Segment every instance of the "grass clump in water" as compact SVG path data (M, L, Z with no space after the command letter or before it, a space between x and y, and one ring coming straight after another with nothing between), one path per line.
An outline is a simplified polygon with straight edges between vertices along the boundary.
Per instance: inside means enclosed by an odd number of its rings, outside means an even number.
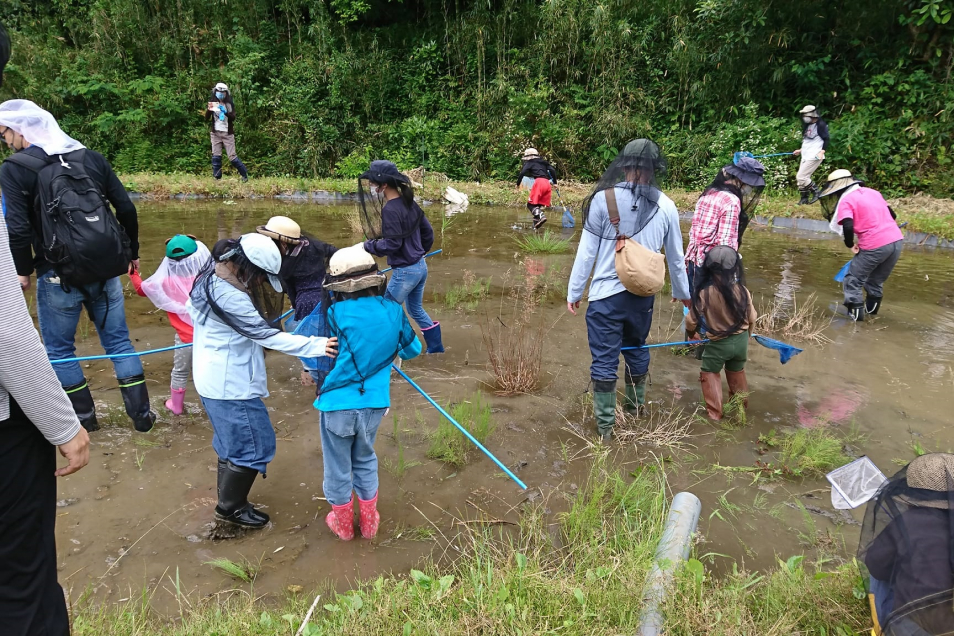
M480 301L488 296L491 283L491 278L478 278L470 270L464 270L462 282L449 288L444 297L444 307L452 309L458 309L462 308L469 311L473 311Z
M241 562L236 562L224 557L205 562L205 565L209 565L225 573L234 578L247 583L252 583L255 579L260 569L259 565L255 564L244 558Z
M738 430L747 427L747 419L745 407L745 402L749 394L748 392L738 392L730 397L723 407L723 418L720 423L724 429Z
M790 301L776 297L768 306L760 306L756 326L759 332L785 340L808 342L815 345L822 345L832 341L823 333L831 323L831 316L826 316L816 305L816 297L813 292L801 305L794 298Z
M792 474L818 477L822 476L828 472L851 461L844 453L842 440L827 430L822 428L815 429L800 429L783 438L779 444L781 460L792 470Z
M547 327L536 311L541 301L541 290L531 285L511 287L509 296L513 303L510 315L505 317L501 308L501 313L494 317L489 316L481 324L482 337L487 351L491 370L494 377L495 392L499 395L513 395L532 392L538 388L541 378L543 350Z
M447 419L442 417L437 430L433 433L430 446L427 452L427 457L458 467L462 466L466 463L468 454L473 444L455 427ZM449 410L452 417L483 445L495 428L492 418L490 406L483 401L478 391L471 399L456 403Z
M541 234L528 234L513 238L518 247L525 252L537 254L557 254L564 253L570 250L571 238L561 238L558 234L547 229Z

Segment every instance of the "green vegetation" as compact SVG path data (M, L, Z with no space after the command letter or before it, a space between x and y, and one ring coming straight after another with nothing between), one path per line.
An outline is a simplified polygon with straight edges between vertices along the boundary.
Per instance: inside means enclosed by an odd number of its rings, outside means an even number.
M570 250L571 238L561 238L559 234L546 229L542 234L532 233L516 236L513 239L520 249L526 252L534 254L555 254L564 253Z
M224 557L211 560L205 563L221 571L234 578L242 581L246 583L252 583L256 577L260 569L260 565L251 562L243 558L242 562L236 562Z
M456 467L462 466L466 463L468 454L473 448L472 443L455 427L445 418L441 417L437 430L431 435L431 444L426 454L429 458L441 461ZM481 393L477 392L468 400L460 401L448 409L452 417L483 445L495 427L492 418L490 405L484 402Z
M451 286L444 295L443 303L446 308L455 309L465 309L469 311L475 310L480 301L487 297L491 283L491 278L478 278L470 270L464 270L462 282Z
M467 524L455 541L463 554L445 565L429 564L406 575L381 577L336 594L321 589L321 599L302 634L582 634L635 633L639 622L641 590L667 515L664 470L643 470L630 480L609 466L605 450L596 457L591 473L556 524L543 513L546 503L524 509L518 533L503 535ZM799 555L780 563L777 570L761 575L734 570L727 576L714 577L706 568L704 554L681 569L672 595L664 607L668 633L681 635L854 634L867 626L867 604L852 594L859 579L856 568L850 564L833 570L820 563L810 565ZM229 598L183 599L180 619L170 622L149 609L149 600L158 587L124 603L95 606L87 596L74 609L73 633L78 636L189 636L200 633L221 636L270 636L296 633L314 601L314 594L290 593L286 598L261 600L243 591Z
M849 462L850 458L845 455L843 441L825 428L815 428L813 429L799 429L783 438L780 443L780 456L783 461L793 473L809 476L821 477L826 473Z
M747 424L747 419L745 407L745 401L749 394L744 392L739 392L729 398L729 400L724 404L722 424L724 428L739 429L745 428Z

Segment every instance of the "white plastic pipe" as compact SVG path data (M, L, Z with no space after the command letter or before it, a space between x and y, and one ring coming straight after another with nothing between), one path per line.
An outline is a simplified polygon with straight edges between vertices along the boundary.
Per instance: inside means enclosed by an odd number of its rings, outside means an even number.
M653 567L647 578L643 591L643 610L641 615L639 636L657 636L663 632L664 619L660 608L665 598L667 589L671 584L674 572L687 558L691 550L692 537L696 530L702 507L701 501L690 492L680 492L673 499L662 537L657 547Z

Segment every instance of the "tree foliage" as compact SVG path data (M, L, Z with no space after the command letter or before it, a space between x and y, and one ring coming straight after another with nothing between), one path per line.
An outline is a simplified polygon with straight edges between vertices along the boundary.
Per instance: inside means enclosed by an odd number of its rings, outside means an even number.
M423 164L457 178L511 178L524 146L536 145L566 173L586 180L599 174L613 151L634 136L654 136L670 156L673 181L699 186L738 149L767 152L792 150L799 145L798 107L816 103L831 125L833 146L828 164L849 167L883 188L949 193L954 185L948 144L952 131L954 41L953 0L875 0L853 3L763 0L143 0L6 0L0 8L0 19L12 29L15 50L2 97L29 97L51 110L69 132L107 153L119 170L205 170L208 162L208 127L200 115L212 84L221 80L232 86L240 118L237 127L241 153L257 173L310 176L350 173L368 157L387 157L406 167ZM771 160L774 187L788 187L796 169L791 161Z

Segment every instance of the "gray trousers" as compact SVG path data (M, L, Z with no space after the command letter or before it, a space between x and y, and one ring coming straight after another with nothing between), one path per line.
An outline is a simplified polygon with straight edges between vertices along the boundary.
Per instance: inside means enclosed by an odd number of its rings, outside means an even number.
M869 297L879 298L883 297L883 286L899 259L902 249L903 239L872 250L863 250L854 256L843 283L845 306L858 306L864 302L862 290L866 292Z
M174 350L174 364L171 375L171 389L185 389L189 380L190 370L192 363L192 346ZM184 344L177 333L175 336L175 345Z
M228 157L229 161L234 161L237 157L234 135L223 132L213 131L210 132L210 137L213 156L221 156L224 150Z

